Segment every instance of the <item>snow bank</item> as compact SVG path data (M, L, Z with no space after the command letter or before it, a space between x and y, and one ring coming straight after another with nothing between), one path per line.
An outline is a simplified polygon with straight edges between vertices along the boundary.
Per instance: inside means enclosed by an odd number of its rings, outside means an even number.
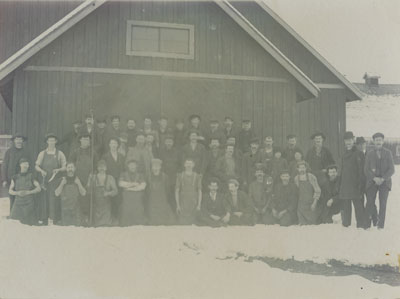
M391 95L381 96L370 95L365 97L362 101L357 101L351 102L346 104L347 129L353 131L356 136L370 137L378 131L383 132L387 137L398 138L400 137L400 96Z
M165 228L147 227L97 229L48 227L27 227L11 221L1 221L0 226L0 298L175 298L273 298L303 298L393 298L400 293L400 288L376 284L357 276L331 277L297 274L271 268L262 262L255 261L250 263L241 258L234 260L220 260L239 251L247 255L265 255L285 258L293 256L297 259L309 259L321 261L329 257L344 257L354 262L392 263L391 255L387 257L383 246L376 246L374 238L385 240L389 247L389 252L396 252L395 248L399 249L397 240L379 232L362 232L354 229L346 230L334 226L301 228L264 227L215 229L192 227L169 227ZM388 240L393 240L395 244L388 244Z

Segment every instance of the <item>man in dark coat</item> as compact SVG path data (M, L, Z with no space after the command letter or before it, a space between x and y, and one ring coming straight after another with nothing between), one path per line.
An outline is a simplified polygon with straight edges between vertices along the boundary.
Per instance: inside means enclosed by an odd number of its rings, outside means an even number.
M182 119L178 119L176 120L175 121L175 127L173 131L174 140L174 144L176 148L179 152L182 150L183 146L189 142L189 138L188 138L186 130L184 125L184 121Z
M251 202L247 194L240 190L239 189L239 182L234 179L230 179L228 185L229 192L227 192L225 198L225 202L224 200L226 210L228 214L229 221L229 225L253 225L253 218L252 207Z
M107 128L104 141L105 142L105 146L107 149L111 137L118 138L119 140L122 130L120 124L120 116L116 115L115 115L111 117L111 126Z
M221 181L225 189L230 179L235 179L239 180L241 173L241 162L238 157L234 155L234 150L235 150L233 145L227 145L225 150L225 154L218 159L216 163L216 167L215 171L217 176Z
M198 140L198 131L194 130L189 133L189 138L190 142L182 147L181 160L180 166L183 170L183 165L187 158L193 159L195 164L194 169L195 172L201 175L205 174L206 164L206 151L204 146Z
M325 173L326 175L326 168L330 165L335 164L333 157L329 149L322 145L326 138L324 134L320 132L316 132L310 137L314 142L313 147L307 152L306 157L306 161L309 165L313 174L317 177L319 183L324 183L320 181L326 178Z
M339 197L339 193L340 181L338 175L338 169L336 165L331 165L327 167L327 175L328 179L321 185L321 199L318 204L319 204L320 216L318 223L333 223L332 216L341 212L342 208L342 202Z
M270 176L272 175L272 163L274 156L274 148L273 146L274 142L272 136L266 136L264 140L264 146L262 150L261 151L261 158L265 168L266 174Z
M384 135L381 133L377 133L373 135L374 149L368 152L366 157L364 170L366 177L366 186L367 202L366 206L367 214L367 227L371 227L371 220L377 223L378 228L383 229L385 224L386 206L388 195L392 186L392 182L391 178L395 172L393 157L391 151L383 147L384 139ZM379 191L379 212L377 220L373 219L376 208L375 204L376 196Z
M31 157L29 153L25 147L24 148L24 143L27 138L21 134L17 133L11 137L12 142L12 146L6 152L3 160L1 172L2 178L1 178L4 189L11 184L11 179L19 172L19 161L23 158L27 159L27 160L31 166ZM10 212L14 203L15 196L9 194L10 204Z
M297 136L293 134L289 134L286 138L287 142L287 147L283 150L282 155L283 158L286 159L287 163L289 164L293 161L295 160L294 156L296 152L300 151L299 152L303 155L303 153L299 147L297 145Z
M219 139L215 137L216 138L212 137L209 144L209 149L206 154L207 166L206 165L205 177L203 181L204 188L205 187L207 187L208 180L217 176L216 170L216 166L218 159L224 155L224 151L220 149L220 141ZM220 186L220 181L219 184Z
M98 149L97 151L99 156L101 156L106 153L107 149L105 142L107 126L107 122L105 117L102 117L97 119L96 136L98 145Z
M237 138L238 148L240 149L243 154L249 152L250 150L250 144L253 139L255 136L254 132L252 129L252 125L251 120L246 119L242 121L242 128L238 134Z
M230 137L234 137L236 138L238 134L236 127L234 125L234 121L232 117L228 116L226 118L225 116L223 132L225 136L225 139L227 139Z
M205 143L208 147L209 146L212 139L218 139L220 143L221 144L225 144L226 141L225 136L223 132L220 128L219 121L217 120L211 120L209 129L206 131L205 135Z
M78 148L80 143L79 142L80 129L82 125L80 121L74 121L73 124L73 130L69 132L62 138L58 144L59 145L61 150L68 156L77 148Z
M216 178L210 178L208 182L208 188L209 192L204 192L201 204L201 209L199 223L205 225L213 227L217 227L226 226L229 220L227 213L226 207L224 203L224 194L219 191L219 180Z
M166 135L164 139L164 146L160 147L159 155L162 162L162 172L167 175L167 193L168 191L167 197L173 211L177 210L176 209L176 202L174 197L176 178L179 168L179 160L180 162L179 152L174 145L174 136L170 135Z
M360 151L362 160L362 164L365 165L366 149L366 142L364 138L362 137L357 137L355 143L358 150ZM362 187L363 193L361 197L362 197L362 201L363 205L365 205L365 201L366 195L365 197L366 187L366 179L364 171L363 172L363 183ZM377 215L377 213L378 212L374 211L374 214ZM377 220L377 216L373 218Z
M126 132L128 136L127 146L130 147L134 147L136 144L136 138L138 134L138 131L136 127L136 122L133 118L129 118L127 121L126 126Z
M290 180L289 170L283 169L280 174L279 179L274 186L274 195L272 203L272 215L276 224L283 226L287 226L295 224L297 221L298 192L296 185Z
M257 163L261 163L262 161L261 153L259 149L259 140L255 138L251 140L250 145L250 151L244 154L242 161L242 169L243 189L247 191L249 184L250 186L251 182L255 180L255 175L256 165Z
M364 167L361 154L354 145L354 136L352 132L345 132L344 136L345 150L340 161L340 172L341 174L340 178L339 197L343 202L342 224L346 227L350 226L351 222L352 206L351 208L352 202L354 207L357 225L358 228L365 228L365 212L363 204L361 200L361 196L363 192L362 188L363 186L363 171Z

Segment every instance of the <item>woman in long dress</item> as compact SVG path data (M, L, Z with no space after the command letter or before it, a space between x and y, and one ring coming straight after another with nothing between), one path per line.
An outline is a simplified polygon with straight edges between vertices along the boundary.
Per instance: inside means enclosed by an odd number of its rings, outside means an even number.
M175 221L175 217L172 210L171 206L168 201L168 179L166 175L161 172L162 161L159 159L152 159L152 171L151 176L149 181L148 192L148 207L149 225L172 225Z
M143 225L146 224L145 210L144 205L144 197L145 193L146 183L142 175L137 170L138 163L134 160L127 160L127 166L128 170L121 174L119 181L119 187L122 188L122 201L120 207L120 215L119 219L121 227L122 226Z
M177 208L176 212L177 212L179 224L184 225L191 225L196 223L196 219L199 212L201 208L201 200L202 196L201 185L201 175L193 171L195 164L192 159L189 158L184 161L184 171L178 174L175 189L175 193Z
M106 173L107 169L106 161L100 160L97 165L97 172L94 176L90 175L87 188L89 192L92 192L93 200L92 223L95 227L106 226L110 226L114 225L117 221L112 214L112 202L115 198L118 193L117 185L113 176Z
M23 157L19 162L20 168L20 172L11 179L9 190L9 195L15 196L15 200L13 206L11 210L10 218L15 220L19 220L22 224L32 225L36 224L36 220L34 200L34 194L39 193L41 190L39 183L33 179L32 173L28 172L29 166L29 161Z

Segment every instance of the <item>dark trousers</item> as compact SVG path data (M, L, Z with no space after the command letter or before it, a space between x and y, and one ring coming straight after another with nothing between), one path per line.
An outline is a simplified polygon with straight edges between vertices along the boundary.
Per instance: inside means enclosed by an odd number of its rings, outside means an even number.
M367 216L367 224L366 222L367 227L371 227L371 221L377 224L378 228L384 228L386 211L386 207L388 196L390 189L386 185L376 186L378 185L373 185L368 188L366 193L367 195L367 202L366 206ZM379 191L379 215L377 209L375 202L378 191Z
M11 213L11 212L13 205L15 201L15 196L11 195L9 195L10 205L10 215Z
M342 223L344 227L348 227L351 225L352 211L352 202L354 207L356 219L357 227L360 228L365 228L365 210L361 197L357 197L359 198L347 199L343 199L342 221Z

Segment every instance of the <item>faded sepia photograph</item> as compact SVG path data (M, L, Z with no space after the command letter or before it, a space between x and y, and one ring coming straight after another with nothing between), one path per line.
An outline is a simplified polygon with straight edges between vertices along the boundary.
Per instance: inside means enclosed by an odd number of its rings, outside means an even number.
M400 299L400 0L0 0L0 299L366 299Z

